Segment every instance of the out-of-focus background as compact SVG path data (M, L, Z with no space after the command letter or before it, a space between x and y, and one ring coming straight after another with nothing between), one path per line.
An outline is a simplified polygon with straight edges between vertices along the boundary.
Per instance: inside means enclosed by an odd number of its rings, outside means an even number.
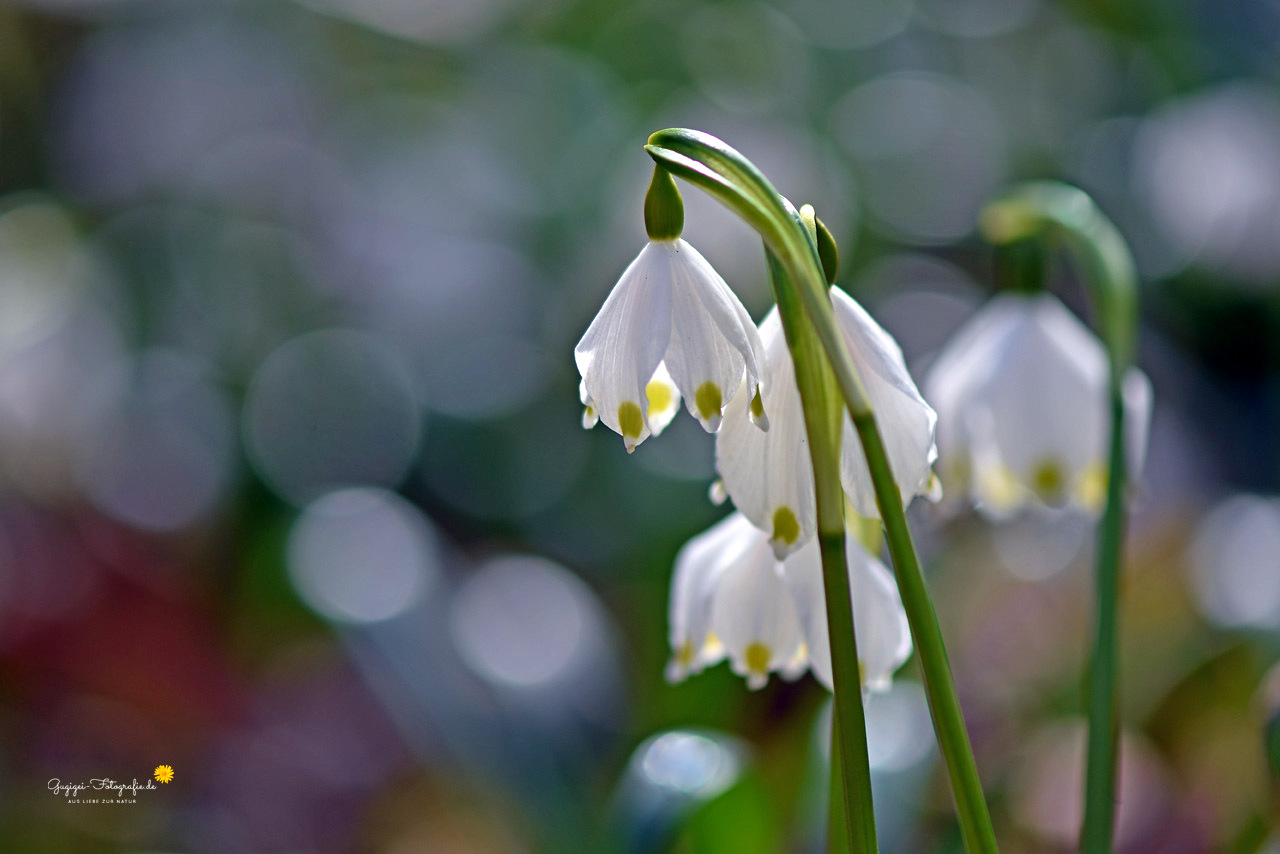
M651 130L682 124L717 133L755 160L793 201L813 203L843 245L841 283L898 337L918 378L941 343L992 291L992 255L972 233L978 208L1015 178L1061 177L1090 190L1132 243L1144 281L1141 362L1156 386L1156 412L1125 582L1121 852L1276 852L1279 686L1280 508L1280 5L1264 0L723 0L20 0L0 0L0 851L13 852L805 852L821 844L826 797L821 752L825 692L809 678L752 693L722 666L675 688L663 682L669 573L678 546L726 512L708 503L713 443L687 415L629 457L610 431L582 432L571 348L644 238L640 204L652 165L640 147ZM1049 512L998 525L913 510L1004 852L1070 851L1077 823L1082 669L1089 633L1091 528L1082 518ZM886 852L960 851L914 663L868 707L881 834ZM686 236L722 271L759 321L769 304L758 240L712 202L688 190ZM176 777L121 804L70 803L48 781L145 780L163 763ZM1053 289L1084 310L1071 270L1056 266Z

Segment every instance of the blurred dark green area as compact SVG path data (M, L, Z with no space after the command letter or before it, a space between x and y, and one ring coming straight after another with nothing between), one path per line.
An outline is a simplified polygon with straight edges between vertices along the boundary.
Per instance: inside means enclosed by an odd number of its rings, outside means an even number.
M651 130L686 125L718 134L755 160L792 201L813 203L841 244L842 282L900 340L915 374L995 286L996 262L972 231L980 205L1017 178L1059 177L1089 190L1132 242L1144 284L1143 363L1158 401L1126 576L1121 852L1276 851L1276 664L1280 646L1280 5L1270 2L971 0L608 2L557 0L0 0L0 762L0 851L766 852L820 850L827 793L819 746L825 694L810 678L752 693L723 666L676 687L663 681L670 563L681 544L725 513L708 501L713 442L686 416L630 456L606 428L582 432L571 348L644 238L640 209L651 166L641 147ZM1056 512L995 525L913 509L1004 852L1071 851L1077 822L1082 668L1089 629L1089 525ZM912 663L869 709L882 841L887 852L960 850ZM685 231L760 319L769 306L760 247L747 228L690 190ZM166 763L176 779L125 804L68 803L48 781L145 780ZM1051 287L1084 313L1071 269L1051 258Z

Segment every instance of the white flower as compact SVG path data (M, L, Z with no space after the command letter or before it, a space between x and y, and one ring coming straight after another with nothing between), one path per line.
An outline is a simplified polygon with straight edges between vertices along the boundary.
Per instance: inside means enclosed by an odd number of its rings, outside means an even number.
M926 390L940 417L938 434L942 480L947 487L970 491L982 512L999 518L1034 500L1051 505L1072 504L1097 514L1105 502L1110 421L1108 356L1100 340L1053 295L1005 293L994 298L958 331L936 358L926 381ZM1144 373L1134 367L1126 374L1122 388L1126 412L1126 460L1130 477L1136 481L1143 463L1152 402L1151 384Z
M591 427L597 418L622 436L629 452L671 419L660 420L669 402L673 414L682 394L687 407L708 432L715 432L721 423L724 406L743 388L748 401L759 393L761 348L756 329L742 304L712 266L686 240L651 240L625 271L575 349L575 360L582 379L582 400L588 410L583 423ZM662 393L663 384L678 390L676 397Z
M833 684L820 553L816 539L779 563L769 545L768 536L736 512L688 542L677 556L670 608L670 639L673 657L667 668L668 680L678 681L728 657L733 671L746 677L750 688L762 688L771 672L778 672L786 679L798 678L808 668L829 690ZM863 688L884 691L913 648L908 624L896 586L887 568L864 550L855 537L849 535L846 549Z
M717 468L734 505L759 527L772 533L771 542L780 559L813 538L816 514L812 468L792 360L776 309L762 322L759 335L764 346L765 375L762 406L770 414L770 429L766 434L748 427L746 396L740 393L730 402L716 444ZM830 290L838 324L873 406L894 476L906 504L916 495L932 492L932 465L938 453L934 444L935 414L917 390L896 341L851 298L837 287ZM841 481L854 509L862 516L878 516L874 492L861 445L849 417L845 414L841 461Z

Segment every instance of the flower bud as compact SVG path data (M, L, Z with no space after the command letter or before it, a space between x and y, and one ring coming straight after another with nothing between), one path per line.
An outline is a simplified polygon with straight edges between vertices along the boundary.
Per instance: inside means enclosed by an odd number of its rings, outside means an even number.
M670 173L661 166L655 166L654 174L645 198L644 213L646 230L651 240L673 240L680 237L683 228L684 214L682 198Z

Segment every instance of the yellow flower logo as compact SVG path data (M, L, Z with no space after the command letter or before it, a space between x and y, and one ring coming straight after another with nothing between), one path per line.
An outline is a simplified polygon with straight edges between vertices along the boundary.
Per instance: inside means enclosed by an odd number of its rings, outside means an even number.
M156 780L162 783L168 783L172 781L174 777L174 772L171 766L167 765L160 765L155 770L154 775Z

